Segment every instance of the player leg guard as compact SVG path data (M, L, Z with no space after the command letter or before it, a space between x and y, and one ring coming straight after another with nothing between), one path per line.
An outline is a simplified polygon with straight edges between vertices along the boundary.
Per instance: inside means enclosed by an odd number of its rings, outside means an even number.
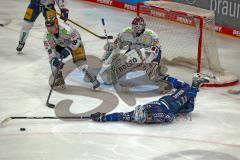
M158 74L160 78L164 78L167 74L166 74L168 70L168 69L165 65L159 64L158 67Z
M62 72L60 69L57 73L57 70L54 74L55 77L56 75L56 79L54 84L52 84L53 88L64 88L65 84L64 78L63 77Z
M20 32L19 43L16 49L16 50L20 52L23 48L25 44L27 37L29 33L29 32L33 26L33 24L34 23L30 22L24 20L22 28Z

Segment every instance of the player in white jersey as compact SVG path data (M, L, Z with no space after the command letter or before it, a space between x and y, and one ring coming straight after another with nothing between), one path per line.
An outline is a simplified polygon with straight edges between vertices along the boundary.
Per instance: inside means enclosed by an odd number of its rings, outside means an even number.
M81 37L77 30L68 25L69 24L63 23L59 24L58 19L54 16L49 18L48 18L45 23L45 24L47 28L47 32L44 39L44 45L49 57L49 60L53 74L57 77L54 86L63 86L65 83L62 74L61 69L63 68L64 64L62 60L69 56L70 55L72 55L73 59L73 61L75 64L81 61L85 61L86 59L84 47L82 42Z
M62 18L65 22L68 18L68 12L69 12L67 8L65 8L64 4L64 0L31 0L29 5L26 11L24 18L23 24L20 32L19 43L16 49L18 52L22 51L22 50L24 46L28 35L35 21L41 12L43 13L43 15L45 18L46 19L47 17L56 16L56 13L52 12L45 8L45 6L46 6L54 11L55 9L54 5L57 4L61 12L61 20Z
M155 32L151 30L146 28L146 23L142 17L135 17L132 22L132 27L127 28L121 33L118 36L113 43L107 43L104 47L106 52L103 56L102 61L106 64L116 65L117 74L123 75L120 71L122 71L121 67L126 68L124 74L132 70L141 63L143 68L146 72L147 75L150 80L157 80L159 75L163 72L165 73L168 69L160 64L161 58L161 50L158 36ZM105 70L101 76L104 82L109 84L113 77L109 78L109 69ZM137 63L134 65L131 63L133 62ZM125 58L130 56L131 58ZM122 50L124 53L122 54ZM124 62L126 65L124 66ZM126 60L127 59L127 63Z

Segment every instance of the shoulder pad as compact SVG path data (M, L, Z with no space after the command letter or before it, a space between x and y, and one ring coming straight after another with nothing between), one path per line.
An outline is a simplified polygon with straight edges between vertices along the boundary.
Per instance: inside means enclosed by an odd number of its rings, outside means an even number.
M123 29L123 32L132 32L132 28L131 27L127 27Z
M154 35L157 34L153 31L149 29L146 29L144 32L144 34L150 35Z
M59 24L59 33L63 35L67 35L71 34L72 30L73 31L71 27L68 25L64 23L60 23L62 24Z

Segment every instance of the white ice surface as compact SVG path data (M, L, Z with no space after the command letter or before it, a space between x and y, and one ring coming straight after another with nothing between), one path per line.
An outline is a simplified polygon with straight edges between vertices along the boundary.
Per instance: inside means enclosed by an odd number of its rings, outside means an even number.
M197 98L195 110L192 114L192 121L182 119L173 123L165 125L141 125L121 122L113 123L98 123L90 121L36 120L12 120L0 129L0 160L92 160L113 159L144 160L148 159L155 160L171 160L175 159L188 160L235 160L240 159L240 96L227 94L227 89L240 87L239 85L234 87L224 88L213 88L202 89ZM29 2L28 0L1 0L0 14L9 16L12 21L8 26L0 28L0 121L9 116L55 116L56 111L49 109L44 105L49 91L48 79L51 74L47 56L43 46L42 38L45 30L42 15L38 18L32 30L22 54L16 55L16 49L18 38L24 12ZM100 35L104 35L101 23L101 18L105 18L108 33L115 36L127 25L133 17L133 13L75 0L71 0L66 4L70 11L70 17ZM69 110L72 114L89 113L97 110L101 112L101 108L95 108L103 103L107 106L102 110L124 112L132 110L135 105L129 105L115 94L112 88L105 87L104 92L108 90L111 95L104 103L101 99L104 93L88 91L89 89L81 90L83 96L71 95L71 86L67 93L53 92L51 100L55 104L65 99L70 99L74 102ZM239 76L240 46L240 40L218 35L218 45L221 64L225 68ZM100 40L84 31L79 29L86 48L87 54L101 57L105 40ZM169 73L183 80L190 82L192 72L178 68L169 67ZM76 70L67 78L67 83L76 86L81 85L72 77L80 73ZM136 104L142 104L157 98L157 97L136 98ZM88 94L101 98L88 98ZM27 128L24 132L19 131L20 128Z

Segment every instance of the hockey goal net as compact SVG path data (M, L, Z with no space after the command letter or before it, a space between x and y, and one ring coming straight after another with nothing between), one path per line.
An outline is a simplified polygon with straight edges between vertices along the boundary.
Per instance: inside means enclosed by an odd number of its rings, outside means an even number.
M146 2L142 2L138 4L137 14L145 19L147 26L158 34L160 42L162 49L162 62L167 65L181 65L186 67L191 68L196 72L208 75L211 79L210 83L203 85L209 87L217 87L230 86L236 84L238 80L237 76L233 75L222 68L219 60L215 34L215 15L213 11L203 9L192 6L177 3L173 2L161 1L148 1Z

